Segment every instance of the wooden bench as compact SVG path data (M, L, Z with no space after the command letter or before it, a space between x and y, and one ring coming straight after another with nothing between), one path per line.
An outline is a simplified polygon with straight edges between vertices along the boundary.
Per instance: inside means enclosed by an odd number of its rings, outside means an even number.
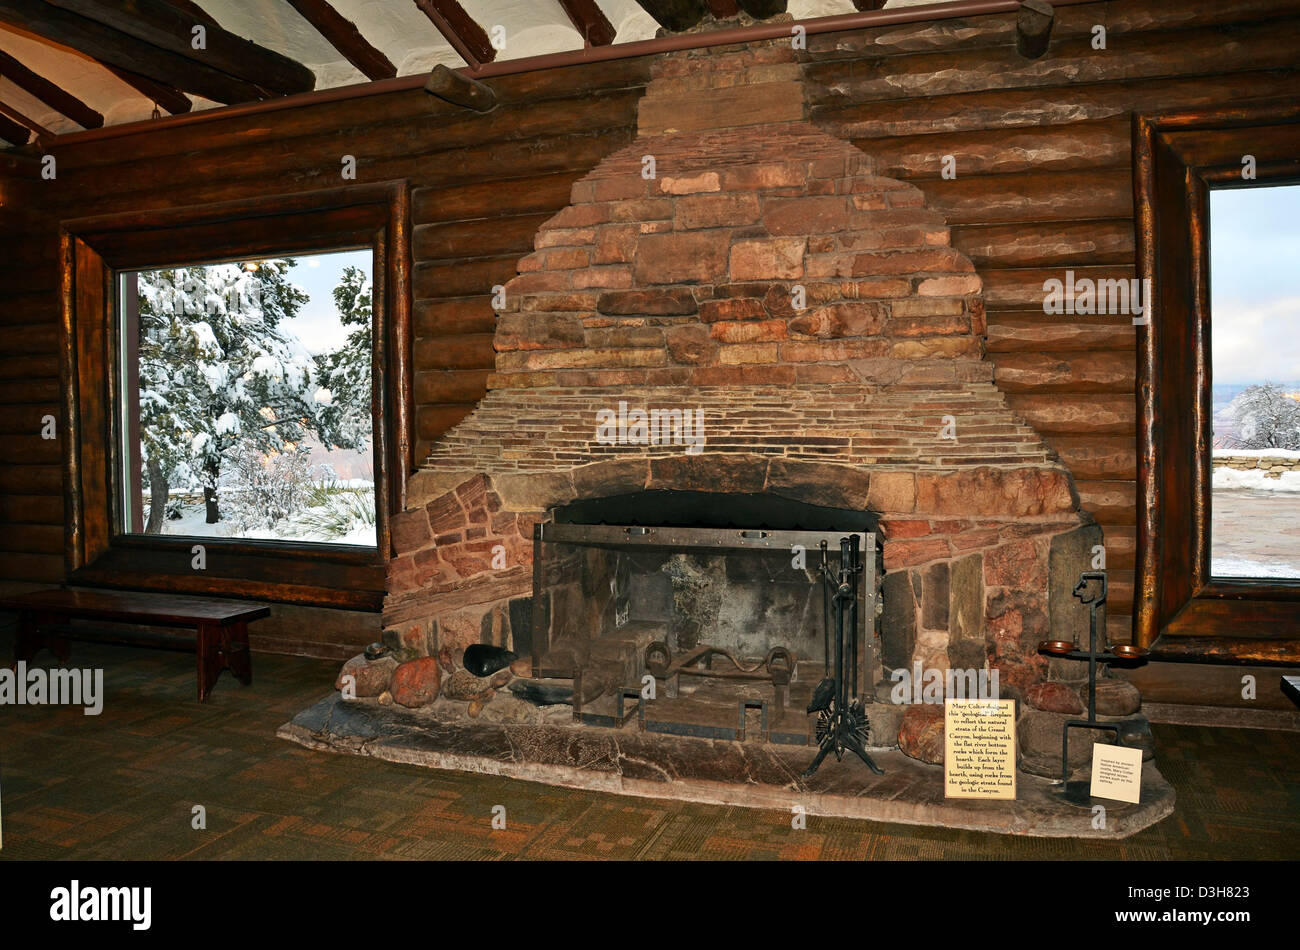
M42 648L48 648L63 664L69 661L71 639L106 641L165 647L194 646L197 651L198 701L205 702L222 669L229 669L242 684L250 684L252 676L247 624L270 614L269 607L201 598L148 593L78 589L49 589L0 599L0 608L19 612L19 625L14 660L29 660ZM103 632L70 625L73 619L103 621L160 627L193 628L195 635L121 631Z

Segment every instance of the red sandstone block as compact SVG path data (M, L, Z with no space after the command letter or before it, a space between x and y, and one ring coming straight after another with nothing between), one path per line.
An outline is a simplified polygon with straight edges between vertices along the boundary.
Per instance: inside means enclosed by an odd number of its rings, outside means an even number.
M800 238L779 238L775 239L738 241L731 247L730 262L730 276L732 280L762 280L799 278L804 275L803 262L806 242Z
M714 323L710 328L710 335L715 339L725 343L748 343L780 341L787 338L787 324L781 320L767 320L756 322L743 322L725 321Z
M592 228L544 228L539 230L534 240L535 249L541 250L554 247L571 247L589 244L594 240L596 231Z
M544 269L549 271L574 269L586 267L590 264L590 252L585 248L558 248L544 252Z
M558 312L563 313L585 311L595 308L598 297L597 293L546 293L527 297L521 301L520 310L525 314L531 312Z
M810 255L817 254L827 254L832 253L837 249L836 239L832 236L820 236L814 235L809 237L808 242L808 250Z
M721 190L721 183L718 173L713 170L695 175L679 177L664 177L659 180L659 191L664 194L679 195L690 195L711 192L717 192Z
M911 280L896 278L869 278L843 282L840 286L843 296L851 299L907 297L911 294Z
M926 336L896 341L889 350L889 354L896 359L922 360L931 359L948 359L962 357L980 358L983 354L983 345L981 340L973 336L958 335L960 336Z
M820 364L795 364L795 381L800 384L819 384L845 382L860 382L860 377L850 367L840 364Z
M575 289L584 289L615 290L628 289L635 286L631 268L625 265L611 265L599 267L591 267L573 272L572 284Z
M568 289L570 285L571 275L564 272L545 272L540 271L533 273L525 273L512 279L506 285L508 297L514 297L520 295L548 291L560 291ZM484 292L489 293L491 288L485 288Z
M988 547L997 543L999 539L998 530L990 528L984 528L961 533L949 539L955 552L961 552Z
M777 363L780 356L779 347L777 343L762 343L758 344L723 345L718 348L718 363L726 365L764 363Z
M887 192L885 196L888 204L892 208L922 207L925 203L924 194L916 189Z
M729 168L723 171L722 188L726 191L749 191L802 186L806 178L806 168L800 163L790 162L784 163L742 165Z
M715 280L727 270L728 235L720 230L680 233L643 235L637 248L634 273L638 282L653 284L667 284L685 282L707 282Z
M437 544L443 544L442 538L448 533L462 528L466 522L465 512L453 491L449 492L429 502L426 506L429 522Z
M546 226L550 228L575 228L588 227L608 222L610 215L610 209L608 204L602 203L570 205L563 209L548 221Z
M610 221L623 223L673 219L673 198L646 198L615 202L610 204Z
M592 202L594 199L594 181L585 179L574 183L571 188L570 201L571 204L583 204Z
M685 364L710 364L716 361L716 344L710 337L707 327L698 324L669 328L665 333L665 341L668 352L675 362Z
M901 337L966 334L971 332L970 321L966 315L960 314L952 316L922 315L891 318L887 324L887 333L892 336Z
M849 226L850 216L846 199L841 196L820 196L794 199L768 198L763 205L763 223L772 235L790 235L825 234L843 230Z
M894 541L886 540L883 545L883 558L885 570L890 570L922 564L931 561L948 558L951 554L947 541L943 539L931 539L927 540L910 540Z
M865 359L883 356L889 349L889 341L878 339L844 340L820 342L801 342L789 341L781 345L781 359L793 363L804 362L834 362L853 359Z
M846 174L846 155L828 156L816 159L810 163L809 173L811 177L837 179Z
M390 520L390 528L393 550L400 554L412 553L425 548L432 544L433 538L427 511L421 507L394 514Z
M885 306L877 301L841 301L801 315L790 322L789 329L794 333L824 338L836 338L870 336L880 332L884 324Z
M878 193L856 194L852 199L854 207L858 210L863 211L869 211L882 210L886 209L888 205L883 195Z
M924 520L888 520L881 522L881 527L886 538L894 540L912 539L925 536L931 533L929 522Z
M852 272L854 276L866 276L925 273L951 273L973 272L973 266L970 261L952 248L929 248L922 250L909 250L861 253L856 256Z
M644 179L638 175L599 179L595 181L592 200L598 202L643 198L649 195L652 181Z
M616 291L599 295L596 309L603 314L619 315L626 314L640 314L665 316L694 314L699 309L690 288L677 287L651 290Z
M938 277L921 280L917 286L917 293L922 296L949 296L979 293L982 286L979 276L973 275L967 276Z
M712 366L694 368L691 372L689 383L696 386L788 385L795 383L795 371L793 366L764 364Z
M633 261L639 233L639 226L635 224L603 226L595 232L595 249L592 260L596 264L629 263Z
M763 302L757 299L736 297L705 301L699 305L700 318L704 323L723 322L731 322L764 319L767 315Z
M985 553L983 559L985 585L990 587L1045 588L1047 579L1045 556L1041 556L1036 543L1029 538L1003 544Z
M757 196L751 193L689 196L677 199L674 226L680 230L746 225L756 222L759 216L759 204Z
M517 271L521 274L534 273L542 270L544 265L544 256L540 253L534 253L521 258L517 265Z
M845 250L874 250L890 248L913 248L926 246L926 233L921 227L904 227L861 231L853 231L840 234L838 240L838 248Z

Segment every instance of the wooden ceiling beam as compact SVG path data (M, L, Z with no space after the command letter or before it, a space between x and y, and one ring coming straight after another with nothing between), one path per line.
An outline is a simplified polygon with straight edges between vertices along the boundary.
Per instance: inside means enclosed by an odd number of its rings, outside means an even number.
M364 38L354 23L339 14L327 0L288 0L295 10L305 19L340 53L371 81L391 78L397 76L397 69L385 55Z
M755 19L760 20L786 12L787 8L787 0L737 0L741 8Z
M195 24L195 15L164 0L130 0L129 4L108 0L46 0L46 5L51 5L170 53L181 56L276 94L286 95L311 91L315 85L315 74L302 64L226 30L213 21ZM204 48L196 50L193 46L193 30L196 25L203 25L205 36Z
M611 44L615 38L616 30L594 0L559 0L561 6L574 26L584 38L585 43L591 46L603 46Z
M33 120L25 114L1 101L0 103L0 115L35 133L38 145L54 140L55 136L53 132ZM23 142L18 144L27 144Z
M868 12L883 9L886 0L853 0L855 9L859 11Z
M103 115L57 85L31 70L12 56L0 50L0 75L63 115L84 128L101 128L104 123Z
M270 94L252 82L232 76L203 63L157 47L94 21L74 14L43 0L0 0L0 20L27 34L34 35L99 61L222 103L240 103L270 98Z
M6 116L0 114L0 139L14 146L20 147L26 145L31 137L31 132L27 127L10 119Z
M201 23L206 26L219 25L215 19L196 3L191 0L164 0L171 6L193 17L196 23Z
M682 32L696 26L708 11L704 0L635 0L639 5L664 28L672 32Z
M183 93L174 87L130 71L106 64L98 63L121 80L134 88L152 101L161 109L174 115L188 113L192 110L193 102Z
M456 0L414 0L415 4L430 20L448 42L473 70L485 64L494 60L496 51L483 27L470 17Z

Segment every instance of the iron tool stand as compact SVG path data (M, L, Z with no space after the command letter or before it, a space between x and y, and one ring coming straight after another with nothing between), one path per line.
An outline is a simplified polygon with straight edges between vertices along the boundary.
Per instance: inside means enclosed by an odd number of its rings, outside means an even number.
M1063 726L1061 786L1063 797L1073 804L1087 806L1091 800L1089 781L1069 782L1069 732L1071 728L1084 728L1114 733L1117 745L1122 743L1123 730L1120 724L1098 722L1096 715L1096 685L1098 664L1107 665L1118 662L1142 661L1147 651L1131 646L1118 646L1111 648L1104 642L1099 651L1098 636L1098 610L1107 600L1107 578L1105 572L1083 572L1072 594L1089 607L1090 624L1089 647L1087 651L1080 650L1077 642L1065 641L1045 641L1039 644L1039 652L1074 660L1087 660L1089 664L1088 689L1088 720L1068 720ZM1101 585L1095 596L1088 596L1089 584L1095 581Z
M825 679L817 685L807 711L818 713L816 732L819 751L801 777L807 778L814 774L830 752L834 752L838 761L842 760L845 750L852 751L877 775L884 774L867 753L866 746L869 735L869 721L858 695L858 602L859 580L863 570L860 560L859 537L853 535L840 539L841 557L837 581L832 581L829 569L823 567L823 577L829 589L834 584L831 600L835 631L834 650L835 658L834 677Z

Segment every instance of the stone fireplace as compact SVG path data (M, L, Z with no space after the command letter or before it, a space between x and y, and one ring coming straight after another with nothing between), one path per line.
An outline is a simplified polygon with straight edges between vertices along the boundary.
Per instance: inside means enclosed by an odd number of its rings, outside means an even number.
M1036 653L1051 628L1066 638L1086 620L1068 594L1102 537L1080 509L1070 476L1038 436L1008 409L984 354L985 323L981 279L917 187L875 174L872 156L806 122L800 67L787 42L672 53L659 59L639 111L639 137L573 185L571 204L544 224L515 278L497 291L496 368L480 406L437 441L411 485L407 510L395 518L384 620L388 645L407 659L484 643L508 648L539 666L534 633L534 531L560 509L617 497L669 500L690 494L743 501L735 525L790 504L869 516L881 543L880 616L869 625L882 715L872 717L876 744L922 746L943 706L885 710L894 670L997 670L1003 695L1033 703L1050 681L1073 690L1080 672Z

